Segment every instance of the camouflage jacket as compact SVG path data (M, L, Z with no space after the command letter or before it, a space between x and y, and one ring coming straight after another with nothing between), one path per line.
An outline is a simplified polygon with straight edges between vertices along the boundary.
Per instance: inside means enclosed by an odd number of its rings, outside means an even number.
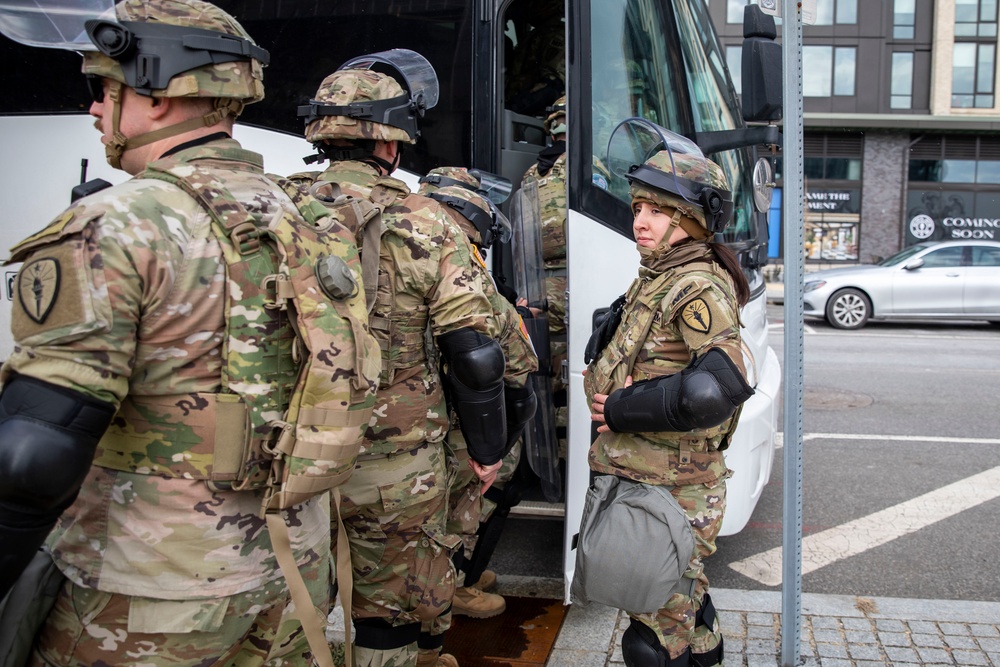
M740 321L731 277L720 265L703 255L659 273L643 270L628 290L622 320L612 340L589 367L584 386L589 405L595 393L609 394L623 385L628 374L637 382L675 373L686 367L694 357L714 347L722 348L745 374L740 334ZM727 474L723 453L719 448L736 426L738 414L717 427L681 433L661 432L635 434L607 432L600 434L591 447L589 457L591 469L653 484L689 484L714 482Z
M499 332L491 304L483 290L482 267L474 260L463 232L453 223L437 201L411 193L404 183L398 182L398 199L383 210L378 286L375 304L370 314L370 325L383 350L383 367L373 416L362 447L362 455L381 455L408 451L426 442L442 442L450 424L432 342L427 339L467 327L497 339ZM334 162L321 174L298 174L290 177L304 185L312 181L338 182L343 193L367 199L380 175L375 168L361 161Z
M17 347L3 368L4 379L14 372L33 376L120 406L125 398L210 393L219 391L225 347L225 264L207 212L176 185L153 179L134 179L83 199L19 248L13 259L25 261L22 273L41 262L53 262L60 267L60 278L44 296L54 304L45 318L16 305L12 325ZM93 467L72 507L65 512L49 541L61 569L77 584L109 592L164 599L184 599L225 596L257 588L281 576L260 510L261 493L210 491L203 481ZM227 138L178 151L172 159L196 161L217 176L256 220L267 221L281 208L298 216L296 208L280 187L264 176L260 157ZM299 562L329 559L329 497L324 494L285 513L296 558ZM293 369L290 332L275 329L270 336L284 341L275 348L277 366ZM272 390L289 394L296 377L289 371ZM196 422L199 406L192 400L190 419Z
M563 153L556 160L553 166L544 176L540 175L536 164L527 171L522 179L522 187L529 182L537 182L542 231L543 256L546 269L566 268L566 230L567 212L566 189L566 164L567 154Z

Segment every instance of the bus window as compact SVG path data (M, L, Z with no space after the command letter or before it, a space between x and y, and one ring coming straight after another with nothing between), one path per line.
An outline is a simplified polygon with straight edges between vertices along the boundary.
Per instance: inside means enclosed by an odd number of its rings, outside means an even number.
M266 98L259 103L247 106L240 123L301 135L303 131L301 120L296 117L296 106L314 93L321 81L350 57L393 48L408 48L420 53L431 62L441 83L440 101L421 123L422 136L416 145L405 147L400 166L421 175L438 165L469 165L471 158L469 147L472 66L471 62L473 6L465 0L439 0L430 11L425 3L367 2L362 9L357 3L305 2L262 3L257 0L214 0L217 5L235 16L259 44L271 52L271 63L265 72Z
M539 2L513 2L504 13L504 108L522 115L544 117L548 106L565 92L565 43L564 4L562 0L543 0Z
M684 55L684 63L695 132L731 130L741 125L734 112L738 108L735 93L726 75L725 59L703 3L675 2L675 14L680 45ZM757 229L751 179L741 177L751 170L746 150L730 150L708 156L721 165L729 177L734 197L734 220L724 233L725 242L737 244L756 240Z
M681 121L676 92L677 73L669 64L673 59L666 51L671 48L667 39L653 39L651 35L662 34L664 3L651 0L625 1L591 0L591 36L592 140L594 159L592 175L597 183L607 176L604 164L610 135L617 123L629 117L642 117L672 129ZM609 179L614 195L628 202L627 183L622 179Z

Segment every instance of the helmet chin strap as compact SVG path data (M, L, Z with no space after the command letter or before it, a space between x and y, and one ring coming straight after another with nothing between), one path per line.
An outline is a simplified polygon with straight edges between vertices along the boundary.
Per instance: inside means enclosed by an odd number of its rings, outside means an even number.
M120 121L124 85L118 81L111 79L107 96L112 106L112 138L105 146L107 162L115 169L121 169L121 158L126 150L142 147L163 139L182 134L200 128L214 126L227 117L238 117L244 106L243 102L228 98L215 98L213 111L203 116L194 118L133 137L127 137L120 131Z
M669 226L665 232L663 239L663 245L667 248L672 247L670 240L675 229L680 226L685 215L685 213L680 207L676 207Z

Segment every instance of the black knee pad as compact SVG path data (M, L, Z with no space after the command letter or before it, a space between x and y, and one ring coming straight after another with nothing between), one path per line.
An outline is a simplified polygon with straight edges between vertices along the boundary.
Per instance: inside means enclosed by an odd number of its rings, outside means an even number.
M622 637L622 649L624 661L627 667L666 667L669 663L669 654L659 642L654 631L638 621L632 620Z

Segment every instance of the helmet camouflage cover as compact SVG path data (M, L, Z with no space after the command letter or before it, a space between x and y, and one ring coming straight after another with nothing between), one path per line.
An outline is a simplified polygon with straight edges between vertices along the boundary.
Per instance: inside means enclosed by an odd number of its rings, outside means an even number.
M731 199L728 182L724 172L718 164L700 155L687 155L662 149L646 161L643 166L654 169L666 176L665 182L669 183L676 178L685 179L697 185L709 186L719 191L725 199ZM645 200L661 206L682 210L709 233L720 231L732 219L730 206L728 217L720 227L714 229L707 223L703 206L696 202L689 201L679 194L655 187L637 177L632 177L630 181L630 192L633 202Z
M544 129L548 134L553 135L564 133L567 131L566 118L566 96L564 95L557 99L549 109L550 113L547 117L544 123ZM555 122L562 118L561 122Z
M462 186L456 185L449 185L433 191L428 196L442 203L472 243L483 248L489 248L498 237L502 240L509 235L509 229L501 229L505 225L499 220L495 207L485 197Z
M323 80L313 99L323 105L346 106L352 103L389 100L407 95L399 83L390 75L366 69L345 69L336 71ZM322 116L308 123L304 135L311 144L331 139L398 141L411 144L416 143L416 139L403 129L386 124L344 116Z
M264 63L253 57L201 66L173 76L166 88L151 91L153 97L195 97L233 99L248 104L264 98L263 71ZM252 38L234 18L214 5L200 0L124 0L115 6L117 19L122 22L164 24L212 31L243 38L253 43ZM84 53L82 70L85 74L108 78L128 85L122 67L118 61L98 51Z
M462 167L437 167L428 172L420 181L419 194L426 196L439 189L448 186L464 187L472 191L478 191L482 185L478 172Z

